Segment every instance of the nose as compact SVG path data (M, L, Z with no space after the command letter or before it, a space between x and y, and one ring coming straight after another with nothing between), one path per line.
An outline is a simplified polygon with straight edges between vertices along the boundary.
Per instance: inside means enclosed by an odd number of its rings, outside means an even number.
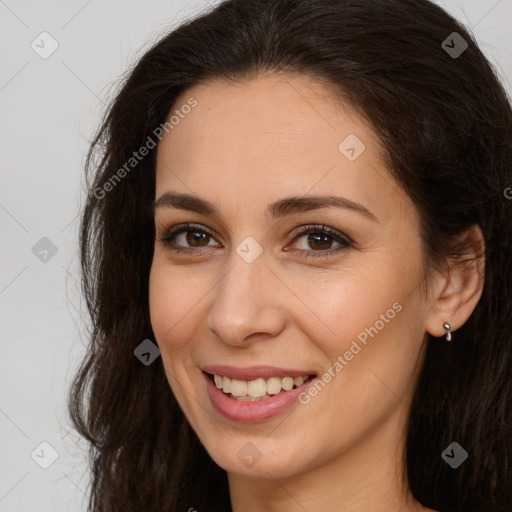
M266 264L263 254L250 264L234 253L230 269L225 276L214 289L215 298L208 315L207 322L208 328L216 334L225 343L238 347L243 347L257 339L274 338L284 329L286 318L283 306L285 299L284 295L286 288L276 275Z

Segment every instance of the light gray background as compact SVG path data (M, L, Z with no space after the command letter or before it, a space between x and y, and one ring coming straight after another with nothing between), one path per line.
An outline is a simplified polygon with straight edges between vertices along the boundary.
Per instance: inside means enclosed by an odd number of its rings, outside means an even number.
M2 243L0 256L0 512L64 512L86 510L86 495L89 479L84 452L85 445L70 428L65 401L70 381L84 353L85 333L85 308L80 296L77 243L78 213L83 198L82 179L85 154L113 85L155 39L184 19L217 2L210 0L98 1L60 1L0 0L0 44L2 49L0 71L1 144L0 177L0 226ZM512 78L512 0L451 0L439 3L470 27L483 50L496 67L510 94ZM60 46L49 58L43 59L30 47L42 31L48 31ZM40 261L31 249L43 237L50 238L58 252L46 262ZM42 442L48 442L59 456L47 470L35 463L49 461L50 451Z

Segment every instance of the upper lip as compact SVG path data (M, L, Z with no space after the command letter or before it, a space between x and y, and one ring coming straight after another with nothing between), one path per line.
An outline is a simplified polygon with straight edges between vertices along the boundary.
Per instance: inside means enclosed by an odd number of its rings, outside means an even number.
M295 377L315 375L315 372L308 370L295 370L269 366L236 367L227 365L212 365L203 367L202 370L207 373L214 375L225 376L234 379L251 381L259 378L282 377Z

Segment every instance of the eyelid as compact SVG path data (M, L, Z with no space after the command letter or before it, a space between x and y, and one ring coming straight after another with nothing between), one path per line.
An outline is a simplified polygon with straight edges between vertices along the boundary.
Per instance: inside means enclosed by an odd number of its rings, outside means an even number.
M324 224L318 223L314 223L297 227L292 233L292 237L293 241L298 237L311 233L319 233L326 234L330 236L335 239L339 238L343 241L351 245L354 244L353 240L347 235L339 230L330 227Z
M165 243L172 238L183 232L191 231L195 230L204 232L214 238L216 237L213 232L204 226L199 224L189 223L183 223L185 224L180 224L170 227L165 227L159 231L161 235L157 235L157 240L160 242Z
M215 236L214 235L213 231L209 228L201 224L189 223L182 223L184 224L179 224L172 227L168 230L170 231L179 232L177 231L194 230L203 231L213 236Z

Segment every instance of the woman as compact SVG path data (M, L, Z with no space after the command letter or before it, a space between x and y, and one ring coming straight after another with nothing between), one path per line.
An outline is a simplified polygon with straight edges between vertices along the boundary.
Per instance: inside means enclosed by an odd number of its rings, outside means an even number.
M82 220L81 249L84 291L93 323L89 351L70 392L70 412L78 431L90 441L93 474L90 511L255 511L328 510L504 512L512 510L511 439L511 214L512 110L504 90L470 34L439 7L426 0L230 0L173 31L142 56L115 99L88 154L89 193Z

